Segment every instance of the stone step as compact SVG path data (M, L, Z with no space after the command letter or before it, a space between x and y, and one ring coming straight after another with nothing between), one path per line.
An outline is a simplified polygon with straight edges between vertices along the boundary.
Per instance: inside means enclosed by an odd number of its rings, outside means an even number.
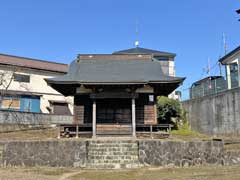
M134 140L91 140L87 142L90 144L102 144L100 143L105 144L112 144L110 143L116 144L117 143L121 144L134 143L138 143Z
M138 144L134 141L100 141L96 140L98 141L90 141L88 144L87 150L88 154L87 161L87 168L106 169L130 168L139 167L140 163L139 164L138 149Z
M117 156L129 156L134 155L138 156L138 151L103 151L93 150L89 150L88 153L88 155L93 155L106 156L110 155Z
M108 147L131 147L135 148L139 146L136 144L89 144L88 147L94 148L98 148L105 147L103 148Z
M125 169L129 169L138 168L142 166L138 163L139 164L119 164L113 163L111 164L89 164L88 163L87 168L92 169L121 169L119 168Z
M89 162L87 163L92 164L96 164L94 165L101 164L137 164L139 163L138 159L134 160L122 160L118 159L120 160L112 159L108 160L104 159L91 159L87 161Z
M88 150L103 151L138 151L138 147L97 147L99 148L88 147Z
M137 155L131 156L121 156L123 155L117 156L113 156L109 155L105 156L92 155L88 155L88 159L91 160L91 159L102 160L100 159L107 160L138 160L138 156Z

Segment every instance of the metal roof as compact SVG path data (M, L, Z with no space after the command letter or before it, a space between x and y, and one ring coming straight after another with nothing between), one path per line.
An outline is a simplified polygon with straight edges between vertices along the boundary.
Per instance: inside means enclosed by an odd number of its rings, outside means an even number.
M228 58L233 55L239 51L240 51L240 46L239 46L233 50L221 58L220 57L219 61L221 64L225 64L225 62L227 59Z
M70 64L69 72L65 75L50 79L47 79L47 82L51 84L93 84L91 85L98 84L136 84L159 83L181 83L185 78L174 77L165 75L162 70L161 64L157 61L148 61L130 60L132 61L126 60L113 60L115 61L107 60L75 60Z
M175 57L176 55L177 54L166 52L156 50L143 48L137 47L134 48L132 48L124 50L113 52L113 54L150 54L162 56Z

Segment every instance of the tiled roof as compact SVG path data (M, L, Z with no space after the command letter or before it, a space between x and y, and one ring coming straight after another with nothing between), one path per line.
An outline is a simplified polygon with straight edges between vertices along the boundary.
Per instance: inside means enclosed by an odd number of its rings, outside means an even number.
M132 61L126 60L113 60L115 61L101 59L103 60L76 60L71 63L68 74L55 78L46 80L50 83L63 84L70 84L74 83L81 84L137 84L158 83L181 83L185 78L174 77L166 75L163 73L161 64L157 61L153 61L151 60L147 61L131 60Z
M15 66L20 67L24 67L29 68L42 70L55 72L66 73L68 70L68 65L66 64L59 63L47 61L39 60L30 58L15 56L3 54L0 54L0 64L5 65Z

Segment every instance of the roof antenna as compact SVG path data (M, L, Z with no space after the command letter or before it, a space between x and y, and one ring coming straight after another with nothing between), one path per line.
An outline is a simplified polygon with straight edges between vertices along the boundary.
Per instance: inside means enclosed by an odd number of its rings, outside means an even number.
M208 58L208 65L206 69L207 69L207 72L209 80L209 88L211 89L212 88L211 81L211 75L210 70L211 72L210 62L210 58Z
M136 48L139 47L139 41L138 40L139 32L138 25L139 27L138 18L136 21L136 30L135 28L136 37L135 46Z
M226 35L227 34L223 33L223 41L224 51L224 55L228 54L227 53L227 46L226 39Z
M227 53L227 48L226 35L227 34L223 33L222 38L223 45L224 55L223 55L224 57ZM219 73L221 77L222 75L222 67L221 62L218 63L219 67ZM221 56L220 54L219 58L219 60Z

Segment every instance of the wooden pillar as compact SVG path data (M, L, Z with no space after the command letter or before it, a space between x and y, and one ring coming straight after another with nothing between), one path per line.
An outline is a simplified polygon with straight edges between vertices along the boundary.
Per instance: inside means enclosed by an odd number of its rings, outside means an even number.
M79 127L77 122L76 127L76 138L79 138Z
M92 137L95 138L96 136L96 101L97 100L93 99L92 112L92 129L93 133L92 131Z
M57 138L60 139L61 137L61 125L58 125L58 134Z
M135 98L132 98L132 136L135 137L136 137L136 111L135 102Z
M231 79L230 66L228 63L226 66L226 74L227 84L227 88L230 89L232 88L231 83Z

